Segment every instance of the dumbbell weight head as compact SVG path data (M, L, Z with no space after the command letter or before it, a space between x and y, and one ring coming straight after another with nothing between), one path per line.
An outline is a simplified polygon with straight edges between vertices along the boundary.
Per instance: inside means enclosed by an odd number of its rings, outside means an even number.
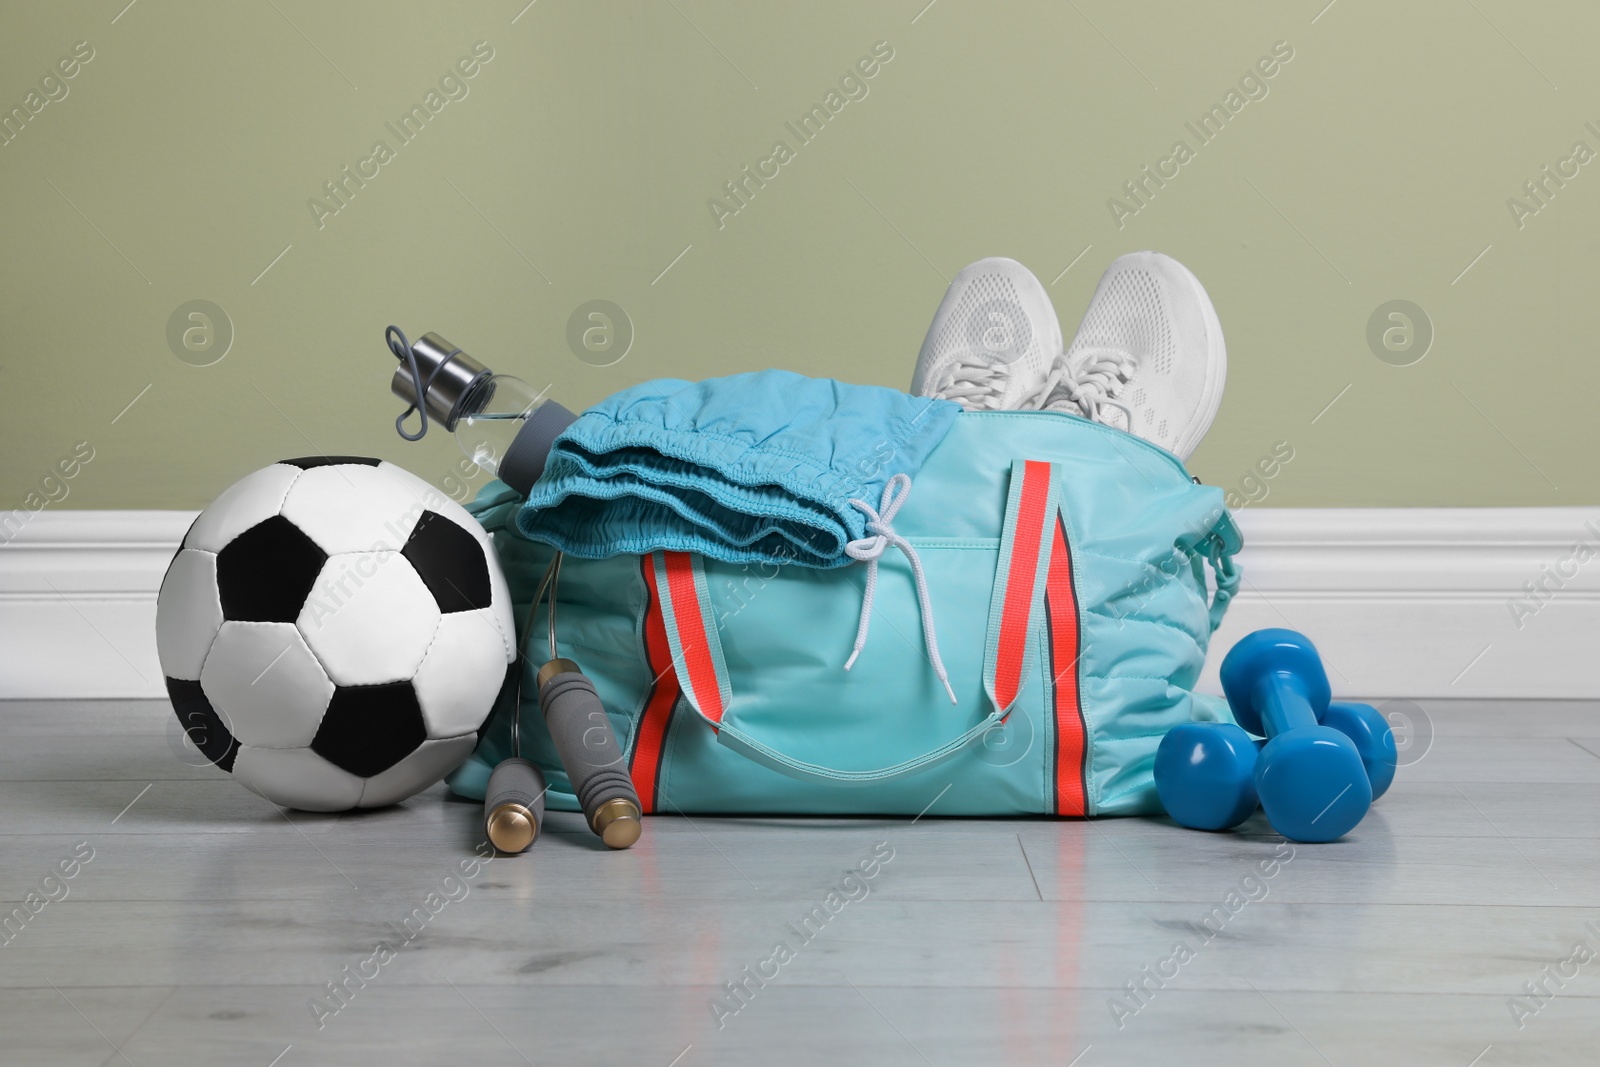
M1350 738L1360 755L1368 776L1374 801L1383 795L1393 781L1398 760L1398 754L1391 727L1382 714L1370 705L1361 703L1335 702L1330 704L1322 720L1323 725L1336 729Z
M1372 802L1372 789L1360 755L1351 739L1332 727L1312 725L1273 738L1262 748L1255 770L1255 787L1270 825L1278 832L1291 840L1314 843L1336 840L1354 828L1364 817Z
M1179 725L1168 732L1157 749L1154 771L1158 794L1169 815L1182 826L1204 830L1224 830L1244 822L1257 808L1255 769L1257 758L1256 744L1243 729L1230 723L1194 722Z
M1231 709L1239 725L1252 734L1269 735L1274 732L1264 721L1256 699L1259 685L1266 678L1288 675L1319 721L1332 696L1324 667L1312 642L1302 634L1288 629L1272 628L1253 632L1236 643L1226 656L1220 669L1220 678Z

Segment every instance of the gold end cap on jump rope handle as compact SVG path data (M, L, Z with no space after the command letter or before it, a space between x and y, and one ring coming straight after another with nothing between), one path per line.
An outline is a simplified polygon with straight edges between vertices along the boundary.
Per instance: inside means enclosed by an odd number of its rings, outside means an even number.
M501 852L511 854L520 854L530 847L538 835L538 824L533 813L522 804L508 803L500 806L490 813L487 822L487 835L492 845Z
M536 690L542 690L547 682L552 678L558 675L568 673L583 673L577 663L570 659L557 657L550 660L540 667L536 675Z
M625 798L615 798L604 803L595 811L591 824L592 828L609 848L620 850L629 848L640 839L642 829L641 812L633 802Z

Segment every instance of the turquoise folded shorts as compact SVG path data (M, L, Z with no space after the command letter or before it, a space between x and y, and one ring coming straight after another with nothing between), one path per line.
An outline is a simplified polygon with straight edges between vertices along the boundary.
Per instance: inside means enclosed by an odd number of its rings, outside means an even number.
M865 536L869 512L850 502L880 503L886 483L897 475L913 476L954 424L960 406L883 387L850 384L771 369L698 382L661 378L623 390L585 412L556 439L544 471L515 520L521 533L576 557L594 559L664 550L689 551L729 563L771 562L830 568L851 563L845 545Z

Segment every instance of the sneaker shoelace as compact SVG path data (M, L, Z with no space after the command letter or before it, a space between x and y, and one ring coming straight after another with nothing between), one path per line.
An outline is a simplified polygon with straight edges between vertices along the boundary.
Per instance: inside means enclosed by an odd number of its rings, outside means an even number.
M965 408L983 410L994 409L1003 401L1006 383L1011 371L1009 364L998 362L992 357L969 351L958 356L944 368L940 376L942 384L929 395L958 402Z
M869 564L856 637L852 653L843 668L848 671L861 653L867 638L875 595L879 559L890 545L899 549L906 557L912 569L927 655L952 704L958 703L938 649L929 592L920 559L914 547L893 529L893 519L909 495L911 484L909 474L897 473L885 484L879 506L875 509L864 501L852 498L849 502L866 516L867 536L848 542L843 550L850 558Z
M1132 425L1132 411L1116 399L1137 370L1128 353L1113 349L1090 349L1088 359L1079 359L1076 371L1069 368L1065 359L1059 360L1043 383L1023 398L1019 406L1041 410L1068 411L1098 422L1105 422L1100 409L1107 408L1122 412L1128 426Z

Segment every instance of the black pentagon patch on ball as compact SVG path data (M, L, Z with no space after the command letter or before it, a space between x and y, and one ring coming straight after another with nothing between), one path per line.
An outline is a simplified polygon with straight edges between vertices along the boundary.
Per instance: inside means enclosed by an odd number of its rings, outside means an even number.
M231 621L295 622L327 558L326 553L292 522L278 514L258 524L233 539L217 555L217 579L224 618Z
M178 718L189 739L206 758L225 771L231 772L240 746L203 693L200 682L166 678L166 687Z
M318 467L340 465L363 465L377 467L381 461L375 458L346 456L313 456L281 460L280 463L306 470Z
M423 511L402 551L433 595L442 614L489 607L492 602L490 579L483 549L477 539L459 525L433 511Z
M426 728L419 702L409 680L368 686L343 686L336 689L310 748L329 762L358 777L368 778L386 771L417 749L426 739Z

